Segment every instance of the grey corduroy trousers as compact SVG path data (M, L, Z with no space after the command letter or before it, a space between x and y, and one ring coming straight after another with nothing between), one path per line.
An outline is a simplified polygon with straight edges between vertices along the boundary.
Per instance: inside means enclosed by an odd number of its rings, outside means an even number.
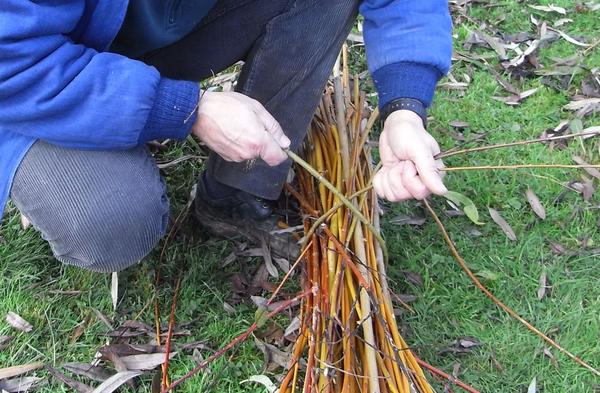
M220 0L194 31L175 44L144 55L141 60L158 68L162 75L172 78L201 81L243 59L244 65L236 89L262 103L280 123L296 149L301 144L337 54L348 33L357 14L358 0ZM164 234L168 225L169 205L164 182L152 157L145 146L126 151L86 151L64 148L37 141L26 155L17 171L11 190L11 197L17 207L50 244L56 258L62 262L98 272L118 271L136 263L149 253ZM218 181L259 196L272 199L280 193L290 166L289 161L273 169L260 161L248 171L244 164L229 163L212 154L207 168Z

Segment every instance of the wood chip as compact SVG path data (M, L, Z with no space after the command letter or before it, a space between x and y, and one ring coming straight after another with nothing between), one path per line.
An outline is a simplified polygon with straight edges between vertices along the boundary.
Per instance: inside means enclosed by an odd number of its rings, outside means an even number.
M517 239L516 235L512 228L505 220L498 211L492 208L488 208L491 217L494 222L499 225L502 230L508 238L512 241L516 241Z
M535 193L529 188L528 188L526 192L526 197L532 209L537 216L543 220L546 218L546 212L544 207Z
M6 317L5 319L10 326L17 330L24 332L28 332L32 331L33 327L30 323L17 314L13 312L9 312Z

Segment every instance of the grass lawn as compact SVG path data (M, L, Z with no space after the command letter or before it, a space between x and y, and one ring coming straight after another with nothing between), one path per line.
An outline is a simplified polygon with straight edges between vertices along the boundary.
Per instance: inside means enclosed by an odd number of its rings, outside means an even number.
M195 355L207 356L245 330L254 320L255 306L247 299L225 312L223 304L232 296L231 276L259 267L261 260L244 256L223 268L223 263L234 248L232 242L207 238L187 220L167 249L163 259L161 284L156 290L153 277L162 246L137 266L120 273L119 304L114 312L110 294L110 277L60 265L53 258L49 248L33 229L22 230L16 210L10 205L0 229L0 335L16 336L7 348L0 351L0 368L39 361L57 367L68 362L91 362L98 348L107 342L109 329L97 316L93 308L110 317L115 327L132 318L153 325L152 299L158 295L164 323L167 319L177 276L183 274L176 318L192 335L176 338L176 343L203 341ZM475 226L467 217L443 213L451 209L442 197L431 200L464 258L491 291L531 323L595 367L600 369L600 197L597 193L585 202L582 196L564 185L592 178L583 171L562 169L454 172L446 177L448 187L473 199L484 225ZM394 293L413 296L412 313L398 309L403 336L421 358L451 374L455 370L460 379L483 392L526 392L533 378L537 379L537 392L599 393L600 379L544 343L492 303L470 281L454 261L431 218L421 225L399 225L403 217L425 214L417 203L385 204L384 229L392 260L388 272ZM587 115L579 122L575 113L562 109L581 88L586 73L576 75L560 89L551 88L541 75L515 81L499 66L497 54L489 48L463 49L463 44L482 21L506 34L525 32L538 34L529 16L548 21L548 27L563 17L573 20L557 28L573 37L600 37L600 10L590 10L567 0L557 0L551 3L565 8L568 15L532 9L524 2L509 0L475 5L466 11L469 19L457 16L455 48L472 59L456 61L451 72L456 81L469 83L463 91L440 86L431 114L430 131L446 150L483 134L480 145L535 138L567 119L574 130L600 125L600 115ZM448 166L548 163L573 164L572 156L579 155L590 163L600 163L600 139L595 138L570 142L565 146L531 145L451 157L445 161ZM240 382L263 371L263 356L251 339L182 386L180 392L264 392L263 386ZM202 165L191 159L163 171L170 188L174 218L182 210ZM542 67L552 68L557 58L565 58L586 50L560 38L539 50L537 58ZM491 97L508 95L488 69L492 68L521 91L540 88L518 105L512 107ZM194 364L191 351L181 351L173 360L169 371L173 377L185 374ZM19 333L2 320L10 310L19 314L35 326L30 333ZM518 240L512 242L492 220L487 207L498 210L515 231ZM537 218L524 196L528 187L536 193L547 212L546 220ZM161 160L198 153L197 147L187 142L159 155ZM589 68L600 67L600 46L587 51L581 63ZM361 73L366 67L361 47L352 49L354 70ZM70 392L69 388L51 379L38 392ZM141 378L137 392L150 392L151 372ZM540 301L538 294L542 272L547 275L547 292ZM78 325L89 319L81 337L73 338ZM285 328L288 320L283 316L270 326ZM467 348L454 344L465 338L474 346ZM444 384L430 378L437 391L444 392ZM282 370L266 374L274 379ZM456 129L456 120L468 124ZM48 376L47 371L37 371L37 376ZM60 291L80 291L74 296Z

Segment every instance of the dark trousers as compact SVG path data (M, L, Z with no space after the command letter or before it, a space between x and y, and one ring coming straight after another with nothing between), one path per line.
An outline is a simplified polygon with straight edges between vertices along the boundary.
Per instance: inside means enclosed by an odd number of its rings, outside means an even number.
M301 144L337 54L356 16L358 0L220 0L194 32L173 45L145 55L142 60L154 65L167 77L200 81L243 59L244 65L236 90L259 100L280 123L296 149ZM67 149L38 141L28 152L16 173L10 195L18 208L49 243L56 258L62 262L101 272L118 271L137 262L151 251L166 229L169 208L164 182L154 161L145 147L124 151L87 151ZM259 162L250 170L245 170L245 164L228 163L213 154L208 163L209 171L221 182L265 198L275 198L281 191L290 163L271 168Z
M280 123L287 136L291 139L293 148L298 148L304 138L310 122L338 53L356 17L358 0L221 0L207 16L197 30L182 40L169 47L157 51L144 57L145 61L155 66L167 77L190 80L202 80L225 69L238 61L243 60L244 64L236 90L258 100ZM229 163L213 153L208 164L208 170L219 181L233 187L264 198L275 199L280 194L290 165L290 161L272 169L261 161L248 170L246 163Z

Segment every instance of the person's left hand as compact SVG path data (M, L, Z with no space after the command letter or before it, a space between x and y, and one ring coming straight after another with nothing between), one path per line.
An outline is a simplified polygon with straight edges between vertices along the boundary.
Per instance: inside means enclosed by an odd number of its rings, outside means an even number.
M379 141L379 150L383 167L376 173L372 185L379 196L390 201L401 201L411 199L424 199L431 194L443 195L448 191L442 181L443 173L437 170L443 167L442 161L434 158L440 151L439 145L435 140L424 128L421 118L412 111L404 110L398 110L389 115L386 120Z

